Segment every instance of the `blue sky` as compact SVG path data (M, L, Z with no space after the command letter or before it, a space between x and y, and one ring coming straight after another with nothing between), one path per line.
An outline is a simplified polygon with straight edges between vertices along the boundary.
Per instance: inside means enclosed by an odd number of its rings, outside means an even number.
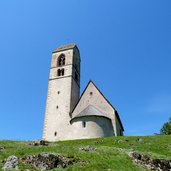
M136 135L151 135L158 133L163 123L166 122L171 115L171 12L171 0L151 0L110 0L106 1L102 0L88 0L84 1L76 0L35 0L23 1L1 0L0 3L0 139L25 140L40 139L42 135L49 71L51 59L51 52L60 45L72 43L76 43L80 49L81 57L81 91L83 91L90 78L92 79L106 97L113 105L118 110L125 129L125 135L133 136Z

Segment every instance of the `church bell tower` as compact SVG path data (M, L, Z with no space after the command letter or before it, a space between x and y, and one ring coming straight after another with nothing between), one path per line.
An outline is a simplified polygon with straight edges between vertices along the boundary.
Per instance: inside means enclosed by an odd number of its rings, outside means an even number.
M68 45L57 48L52 54L52 59L50 68L50 72L48 84L48 91L46 103L46 107L44 125L43 135L43 139L49 141L55 141L68 139L72 137L71 132L71 127L70 122L71 118L70 114L78 101L80 94L80 56L79 51L76 45L72 44Z

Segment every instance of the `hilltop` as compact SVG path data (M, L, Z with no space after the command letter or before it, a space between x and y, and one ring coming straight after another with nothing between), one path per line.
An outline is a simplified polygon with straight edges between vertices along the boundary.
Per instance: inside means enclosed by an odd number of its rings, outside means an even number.
M0 141L0 168L4 167L3 161L7 159L10 155L14 155L20 158L25 158L30 155L35 155L44 153L57 154L65 157L72 160L73 164L69 165L65 168L51 169L54 170L73 170L71 171L79 170L83 170L92 171L90 170L99 171L107 171L105 170L112 171L114 170L119 171L141 171L146 170L135 164L129 156L128 153L134 151L138 152L140 154L145 154L149 156L154 159L164 159L171 160L171 136L149 136L147 137L114 137L95 139L82 140L66 141L62 141L53 143L49 143L48 146L40 146L42 145L34 146L29 143L31 142L7 141ZM26 164L22 162L19 162L19 169L24 170L24 169L37 170L30 165ZM86 151L87 146L91 150Z

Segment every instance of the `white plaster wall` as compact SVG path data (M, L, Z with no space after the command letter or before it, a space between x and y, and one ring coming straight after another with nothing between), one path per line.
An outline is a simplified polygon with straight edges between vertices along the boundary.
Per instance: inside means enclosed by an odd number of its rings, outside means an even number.
M94 116L89 116L87 117L83 117L77 118L72 121L72 129L73 127L72 135L72 139L78 139L93 138L106 137L113 136L114 134L114 132L112 124L110 119L104 117ZM86 122L86 126L84 129L83 125L83 121Z
M50 70L48 88L48 93L46 103L45 119L44 124L43 139L49 141L53 141L64 140L69 139L70 135L71 128L70 121L70 112L73 108L77 102L79 98L79 93L80 89L77 83L74 81L72 73L73 73L73 58L75 58L75 56L73 56L73 49L69 49L71 50L67 50L60 52L58 52L52 55L51 69ZM65 62L66 62L64 66L60 67L57 66L57 59L61 54L65 54ZM60 68L64 68L64 76L57 76L57 70ZM55 137L55 133L56 131L57 135Z
M106 114L106 116L110 117L114 117L114 111L113 109L104 98L99 92L93 84L91 81L87 88L79 102L79 103L75 109L73 113L73 117L80 113L83 110L89 105L95 106L95 107L101 111ZM90 95L90 92L93 92L93 95Z
M44 133L44 139L48 140L49 141L54 141L65 138L64 137L65 135L66 137L70 126L69 120L70 122L70 115L69 117L70 107L71 85L71 81L72 77L66 77L62 79L58 79L49 81L48 94L46 108L46 113ZM57 132L57 136L54 136L54 133ZM60 91L59 95L58 92L58 91ZM58 109L57 107L58 105Z
M73 118L77 115L89 105L95 106L97 109L103 113L104 113L105 116L111 119L113 127L115 128L114 131L115 131L114 133L116 136L116 129L115 116L115 112L113 108L112 107L101 94L98 90L94 85L92 82L90 82L82 97L79 102L79 103L74 110L72 114L72 118ZM90 93L91 92L94 94L90 95Z

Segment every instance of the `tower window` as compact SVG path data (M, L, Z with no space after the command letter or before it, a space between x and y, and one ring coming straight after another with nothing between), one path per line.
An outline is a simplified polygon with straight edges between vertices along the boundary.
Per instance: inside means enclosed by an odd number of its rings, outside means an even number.
M57 136L57 132L56 133L55 131L54 136Z
M57 109L60 107L56 106L56 110Z
M56 92L59 94L60 94L60 91Z
M57 72L58 77L59 76L63 76L64 74L64 69L58 69Z
M82 127L85 128L86 126L86 122L84 120L82 123Z
M58 66L61 66L65 65L65 55L63 54L62 53L59 57L58 62Z
M62 69L62 77L64 74L64 69Z

